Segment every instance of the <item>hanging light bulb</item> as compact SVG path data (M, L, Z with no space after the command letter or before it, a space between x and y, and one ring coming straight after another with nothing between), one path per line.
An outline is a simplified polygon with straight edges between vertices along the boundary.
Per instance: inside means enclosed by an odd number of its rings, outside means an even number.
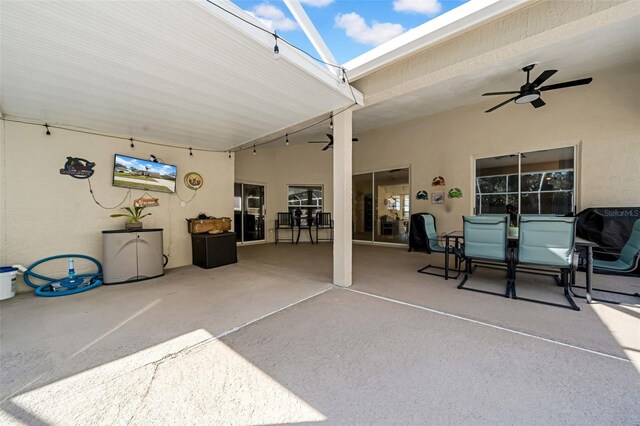
M280 51L278 45L278 36L276 32L274 32L275 43L273 51L274 51L274 56L277 61L280 57Z
M193 157L193 154L192 149L193 148L189 147L189 156L192 157Z
M256 149L254 144L253 147L253 155L256 155Z
M346 70L343 68L341 68L341 79L340 83L339 83L341 87L345 88L347 84L346 81Z
M286 142L285 140L286 146L289 146L289 142L288 133L286 135Z
M333 115L331 114L329 127L332 131L334 127L333 122Z
M46 128L46 135L50 135L49 136L51 135L48 124L47 123L43 126Z
M135 149L135 144L134 146L133 138L130 138L130 149L133 150Z
M231 155L231 151L228 151L228 158L231 159L232 158Z

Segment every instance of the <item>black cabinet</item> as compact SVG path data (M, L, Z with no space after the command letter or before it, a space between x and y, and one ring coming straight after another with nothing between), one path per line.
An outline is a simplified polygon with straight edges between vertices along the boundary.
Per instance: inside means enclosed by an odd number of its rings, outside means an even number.
M197 266L208 269L237 262L236 239L236 234L232 231L219 234L192 234L192 263Z

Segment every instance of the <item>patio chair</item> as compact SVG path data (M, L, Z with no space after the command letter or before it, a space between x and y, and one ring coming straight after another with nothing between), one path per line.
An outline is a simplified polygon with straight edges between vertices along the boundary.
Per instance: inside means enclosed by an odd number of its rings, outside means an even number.
M569 277L574 265L575 237L576 217L556 217L533 215L521 215L519 219L519 234L518 249L514 257L514 265L512 273L512 298L576 310L580 310L573 300L569 290ZM561 273L561 283L563 287L564 295L570 306L534 299L517 297L516 290L516 267L519 264L549 267L553 269L559 269Z
M316 230L316 242L323 241L333 241L334 233L334 222L331 217L331 213L323 212L319 213L316 213L315 223L314 223ZM327 239L319 239L319 231L323 229L329 230L330 237Z
M594 272L599 273L622 275L631 273L637 270L640 262L640 220L636 220L634 224L629 238L619 253L614 253L607 251L602 252L609 255L616 254L619 256L616 260L608 261L593 259L593 266ZM629 293L603 289L598 289L594 288L593 290L608 293L640 298L640 293ZM594 298L593 300L617 304L620 302L603 299L598 299ZM573 287L585 289L585 286L578 286L574 283ZM574 293L574 296L582 298L585 296L578 295Z
M278 241L280 240L279 235L279 230L289 230L291 233L291 238L284 241L291 241L292 245L294 242L294 223L293 214L290 212L277 212L277 218L275 222L275 244L277 245Z
M513 254L508 244L508 227L509 219L507 215L486 215L484 216L463 216L463 227L464 241L462 254L465 260L465 275L458 288L482 293L509 297L513 283L512 272ZM501 293L480 289L464 287L472 271L472 264L474 260L494 262L506 264L507 268L507 284L505 292Z
M425 247L428 254L435 253L442 253L446 255L447 251L455 256L455 264L458 274L454 277L450 278L458 278L461 272L462 255L460 250L454 247L445 247L439 242L436 226L436 219L432 214L424 213L421 215L426 234L426 245ZM444 270L444 267L434 266L430 264L420 269L416 272L445 278L445 275L431 272L426 272L426 270L431 268Z

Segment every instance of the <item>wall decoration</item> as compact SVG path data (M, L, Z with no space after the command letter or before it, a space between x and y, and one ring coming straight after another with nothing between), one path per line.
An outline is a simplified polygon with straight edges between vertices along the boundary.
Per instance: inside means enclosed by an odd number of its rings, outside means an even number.
M432 182L432 186L437 187L446 185L445 180L442 176L437 176L433 178Z
M184 182L188 189L197 190L201 188L202 187L204 182L202 177L199 173L193 172L191 172L186 174L184 178Z
M95 163L81 158L71 157L66 157L67 159L64 168L60 169L60 174L64 175L68 175L74 178L79 179L86 179L92 176L94 172L93 168L95 165Z
M137 207L149 207L158 206L159 204L159 198L147 197L145 198L144 196L135 200L134 201L134 206Z
M428 195L427 191L423 190L421 190L417 192L416 196L416 200L428 200Z
M444 198L445 200L444 192L433 192L432 195L432 204L444 204Z
M447 197L451 199L456 198L462 198L463 194L462 195L462 190L459 188L456 187L449 190L447 195L449 196Z

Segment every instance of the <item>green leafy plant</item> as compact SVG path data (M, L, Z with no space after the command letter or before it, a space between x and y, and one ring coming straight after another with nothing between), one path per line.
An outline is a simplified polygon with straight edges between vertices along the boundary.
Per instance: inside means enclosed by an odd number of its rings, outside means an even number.
M146 206L136 206L132 207L121 207L129 213L119 213L109 215L114 218L119 217L127 217L129 223L135 223L140 222L141 219L147 216L151 215L151 213L141 214L146 207Z

